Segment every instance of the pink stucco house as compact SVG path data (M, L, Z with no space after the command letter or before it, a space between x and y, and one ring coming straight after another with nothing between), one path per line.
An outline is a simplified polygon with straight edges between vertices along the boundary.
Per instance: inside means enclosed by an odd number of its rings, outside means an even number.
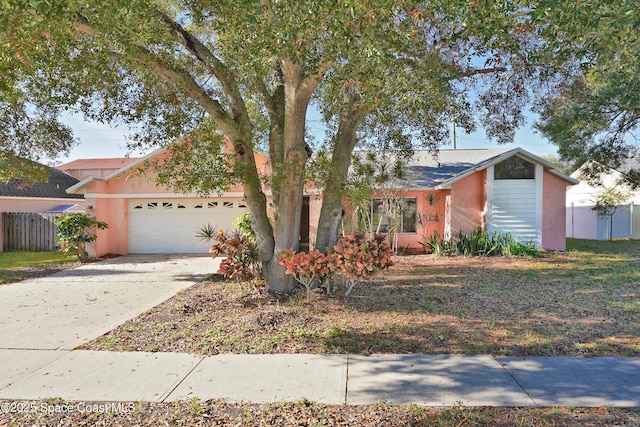
M562 251L566 249L565 232L565 198L567 186L576 185L578 181L557 171L553 164L520 148L440 150L436 159L429 151L417 151L408 166L406 176L402 185L406 211L402 223L402 232L397 235L397 247L417 250L423 247L420 243L435 232L446 238L460 231L470 234L478 225L490 232L510 233L521 241L534 243L537 247Z
M435 231L445 236L461 231L469 232L479 225L490 231L509 232L523 241L530 241L541 247L554 250L565 250L565 195L567 186L577 184L576 180L557 171L553 164L521 149L441 150L436 160L429 151L417 151L410 164L402 192L406 207L401 232L397 235L398 247L416 250L421 248L420 242ZM83 194L88 208L96 218L109 224L109 229L98 231L98 238L89 255L152 253L207 253L210 245L196 237L197 230L207 223L222 228L232 228L232 222L247 210L241 187L235 187L218 196L205 198L190 194L177 194L166 188L156 186L153 172L148 170L142 175L131 171L145 169L145 160L166 154L162 149L140 159L127 159L119 169L86 177L68 190L72 194ZM321 192L309 190L304 199L301 244L314 241L321 201ZM268 173L269 158L263 153L255 153L262 171ZM108 161L111 166L124 159ZM82 163L75 163L75 169L82 169ZM99 170L99 165L89 165Z
M85 178L69 189L70 193L84 195L87 209L98 220L107 222L110 228L97 231L98 239L87 248L90 256L101 256L108 254L174 253L200 253L207 254L211 244L198 238L196 234L203 225L210 224L220 228L233 228L232 222L248 209L243 200L243 188L236 186L223 194L206 198L191 194L178 194L165 187L156 185L154 172L146 166L148 160L161 159L167 154L163 148L141 158L131 159L87 159L60 166L71 173ZM261 171L266 172L267 156L256 152L256 160L261 163ZM112 167L119 164L123 166L117 168Z

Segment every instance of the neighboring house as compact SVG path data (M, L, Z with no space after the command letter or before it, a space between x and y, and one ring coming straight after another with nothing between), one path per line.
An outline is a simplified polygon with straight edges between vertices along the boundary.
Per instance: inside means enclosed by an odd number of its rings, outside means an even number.
M523 241L531 241L540 247L556 250L565 250L565 197L567 185L575 185L578 181L557 171L553 164L521 149L479 149L475 150L441 150L436 161L430 152L417 151L409 167L409 178L401 190L405 203L402 227L397 239L399 247L419 249L427 236L436 231L445 236L461 231L470 232L479 225L490 231L509 232ZM233 229L233 220L248 210L243 198L242 188L237 186L220 195L206 198L190 195L177 194L166 188L156 186L153 172L148 170L142 175L133 171L145 170L146 160L164 157L165 150L159 150L146 157L134 160L123 167L107 175L87 178L69 189L70 194L83 194L96 218L109 224L109 229L98 231L98 238L89 255L152 253L207 253L211 244L195 237L199 228L208 223L219 228ZM314 241L322 197L309 192L305 196L302 216L301 245ZM268 173L269 158L263 153L255 153L262 173Z
M90 177L103 177L109 175L138 160L140 158L107 158L81 159L75 160L55 167L79 180L83 180Z
M522 149L484 149L440 150L436 159L429 151L417 151L408 166L407 175L401 195L404 199L405 211L402 218L401 231L397 236L397 247L416 250L422 247L426 240L436 230L440 236L448 237L460 231L470 234L478 225L489 232L510 233L523 242L532 242L538 247L554 250L565 250L565 195L567 185L576 185L578 181L557 171L553 164ZM383 200L374 200L374 208L380 205ZM381 209L378 214L383 216L385 211ZM377 220L386 221L378 216Z
M0 183L0 213L11 212L20 212L43 213L52 211L57 209L63 205L78 205L81 209L86 205L82 194L69 194L66 190L79 182L77 179L63 172L50 167L50 176L48 182L39 182L32 185L27 185L25 179L13 179L6 183ZM5 230L5 226L2 219L2 214L0 216L0 251L3 246L3 238Z
M581 180L580 184L573 187L567 191L566 218L566 236L570 238L602 240L608 240L611 228L611 218L605 217L598 217L592 209L598 194L604 190L619 185L620 179L624 177L624 173L632 169L640 169L640 159L629 159L617 170L611 170L601 177L601 185L594 185L585 180ZM627 238L640 239L640 190L630 193L630 197L627 202L618 208L613 216L612 238ZM583 175L582 169L579 169L570 176L577 179L581 179Z

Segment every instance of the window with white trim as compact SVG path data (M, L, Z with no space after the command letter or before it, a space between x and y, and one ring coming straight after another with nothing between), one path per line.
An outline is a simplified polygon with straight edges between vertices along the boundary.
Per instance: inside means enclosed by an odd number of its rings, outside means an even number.
M392 232L401 233L416 233L417 211L417 198L383 199L378 198L372 200L372 215L373 229L377 231L380 224L379 232L384 233Z

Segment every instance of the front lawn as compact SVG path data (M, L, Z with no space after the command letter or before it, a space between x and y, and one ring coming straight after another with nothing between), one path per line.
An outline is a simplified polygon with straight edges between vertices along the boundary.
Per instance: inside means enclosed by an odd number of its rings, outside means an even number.
M13 282L33 277L38 277L51 274L55 272L68 268L72 268L78 264L76 256L68 256L61 252L58 251L54 252L0 252L0 284Z
M451 258L422 255L395 258L396 265L372 283L358 285L349 298L334 297L316 292L308 302L303 291L291 298L279 299L258 290L243 296L238 286L219 277L199 283L168 301L88 344L84 348L106 350L176 351L204 354L233 353L445 353L511 355L581 355L588 356L609 355L640 356L640 242L591 242L569 241L569 250L564 253L549 253L537 258Z

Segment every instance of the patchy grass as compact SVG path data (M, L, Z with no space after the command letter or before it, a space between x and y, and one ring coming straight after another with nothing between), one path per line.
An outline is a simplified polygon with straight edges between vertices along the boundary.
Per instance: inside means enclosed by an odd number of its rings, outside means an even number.
M381 278L369 284L358 285L348 299L315 292L308 301L303 292L280 300L259 290L243 296L238 286L219 277L199 283L179 295L85 346L88 350L147 350L188 352L201 354L236 353L392 353L527 355L638 356L640 350L640 242L570 242L566 253L550 253L534 258L440 258L427 255L396 257L396 264Z
M542 425L559 426L636 426L640 421L640 409L604 408L567 408L563 407L545 408L475 408L471 407L433 408L415 405L392 406L382 403L375 405L325 405L302 400L298 402L265 404L231 403L218 400L202 401L198 400L167 403L122 402L117 405L101 402L71 402L58 399L48 399L41 401L0 401L2 408L27 408L23 411L0 412L0 425L32 425L69 426L120 425L143 426L176 425L218 426L229 425L330 426L360 426L364 427L395 426L431 426L435 427L464 426L512 426L533 427ZM66 408L62 412L55 408Z
M54 252L0 252L0 284L14 282L28 278L45 276L64 269L76 267L79 263L76 256L69 256L59 251Z

